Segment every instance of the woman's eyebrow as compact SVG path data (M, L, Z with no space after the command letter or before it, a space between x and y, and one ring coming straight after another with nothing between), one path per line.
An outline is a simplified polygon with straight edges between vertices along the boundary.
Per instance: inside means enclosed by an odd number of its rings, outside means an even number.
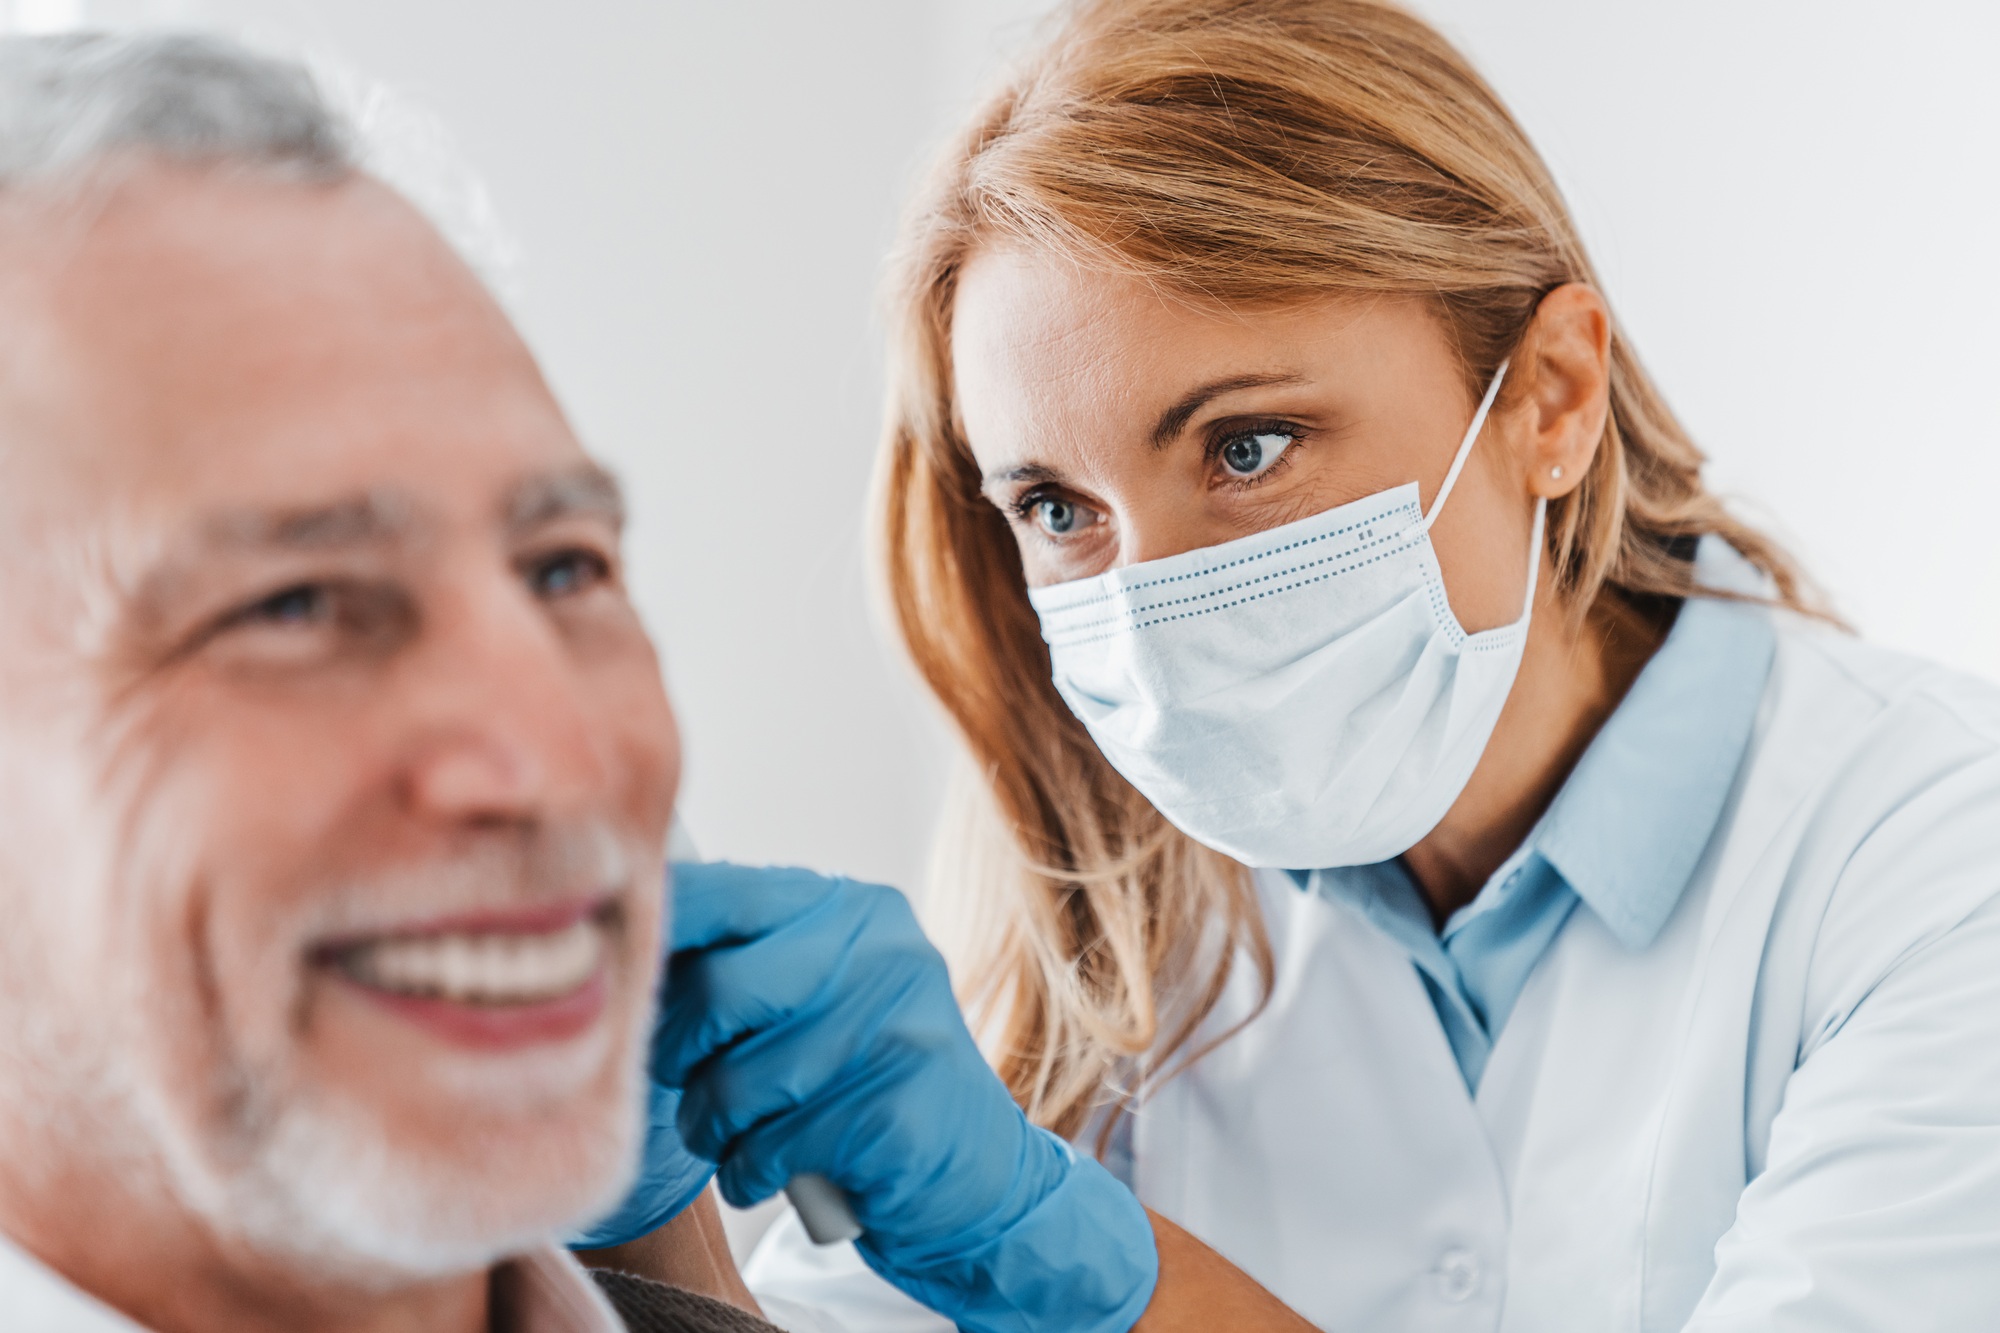
M982 490L1004 485L1016 485L1026 483L1040 483L1061 482L1064 478L1056 470L1040 464L1029 464L998 470L982 475Z
M1303 383L1305 377L1295 372L1270 372L1239 375L1213 381L1190 391L1163 412L1151 433L1154 448L1163 448L1177 438L1192 417L1209 401L1224 394L1248 388Z

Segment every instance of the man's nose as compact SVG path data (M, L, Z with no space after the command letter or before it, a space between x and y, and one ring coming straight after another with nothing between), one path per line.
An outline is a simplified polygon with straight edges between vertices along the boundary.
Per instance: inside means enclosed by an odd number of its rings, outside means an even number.
M519 585L483 588L449 598L431 615L411 669L416 711L406 771L409 803L420 813L461 822L510 823L571 814L602 798L606 779L605 752L588 707L583 676L546 612Z

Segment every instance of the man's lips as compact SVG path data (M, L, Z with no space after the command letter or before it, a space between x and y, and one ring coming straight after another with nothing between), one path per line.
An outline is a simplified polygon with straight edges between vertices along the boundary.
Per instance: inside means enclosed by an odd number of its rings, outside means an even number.
M614 899L602 898L516 910L469 913L328 942L313 951L314 960L340 979L401 1016L456 1042L490 1048L560 1040L588 1028L603 1010L608 989L605 975L619 916Z

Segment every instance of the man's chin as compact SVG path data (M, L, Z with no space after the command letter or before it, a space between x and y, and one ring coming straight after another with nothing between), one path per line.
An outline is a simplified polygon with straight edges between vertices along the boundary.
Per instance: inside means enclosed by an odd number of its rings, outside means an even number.
M377 1288L480 1270L505 1257L537 1248L608 1211L630 1186L643 1135L642 1100L635 1088L568 1108L508 1115L489 1105L460 1122L460 1132L448 1143L387 1133L377 1116L293 1108L278 1118L252 1157L226 1176L211 1174L198 1187L203 1211L219 1232L233 1234L252 1250L294 1267L316 1283Z
M439 1034L362 994L321 994L287 1061L237 1063L233 1074L184 1100L156 1083L150 1137L163 1148L177 1192L210 1229L315 1285L377 1289L477 1270L571 1232L614 1207L633 1177L644 1137L644 1008L622 992L580 1029L552 1039L490 1043Z

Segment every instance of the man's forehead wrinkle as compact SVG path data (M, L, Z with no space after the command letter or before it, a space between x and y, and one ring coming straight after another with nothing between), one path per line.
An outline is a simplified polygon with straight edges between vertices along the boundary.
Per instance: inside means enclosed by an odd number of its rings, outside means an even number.
M594 464L585 464L566 471L529 477L516 485L506 500L505 517L509 529L519 531L575 514L602 517L622 527L626 512L622 489L614 475Z

